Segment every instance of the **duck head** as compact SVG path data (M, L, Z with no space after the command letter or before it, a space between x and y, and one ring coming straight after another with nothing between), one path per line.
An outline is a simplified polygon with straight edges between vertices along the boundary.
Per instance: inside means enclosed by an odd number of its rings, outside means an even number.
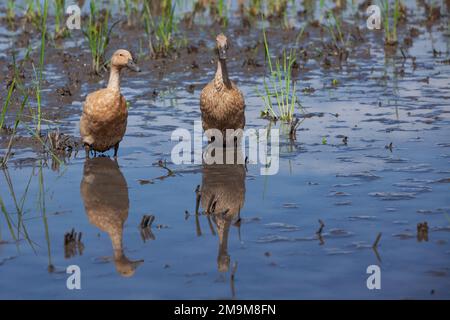
M122 49L118 49L113 55L111 59L111 66L120 69L126 67L133 71L137 72L141 71L134 61L132 56L130 52L126 50Z
M219 58L219 59L224 60L228 59L227 58L227 52L228 46L227 37L223 34L221 33L216 37L216 41Z

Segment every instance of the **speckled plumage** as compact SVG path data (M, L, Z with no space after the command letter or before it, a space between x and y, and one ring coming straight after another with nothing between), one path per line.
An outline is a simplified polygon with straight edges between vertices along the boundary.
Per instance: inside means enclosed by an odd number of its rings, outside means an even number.
M243 95L234 82L229 80L226 62L227 38L222 34L217 37L217 46L219 53L219 59L215 78L202 90L200 98L200 108L202 116L202 124L205 131L209 129L219 129L225 137L226 129L243 129L245 125L245 103Z
M204 211L207 211L209 206L214 202L214 212L210 213L216 226L219 240L219 246L217 262L219 271L224 272L228 271L229 267L230 259L228 252L228 240L229 230L233 222L239 218L239 214L244 205L246 192L245 181L246 174L245 165L237 163L242 163L242 153L239 151L237 155L239 159L233 164L223 164L203 165L201 195L201 204ZM237 148L232 151L227 150L224 155L224 160L227 152L236 152Z
M202 115L202 124L204 130L213 129L217 129L223 132L224 135L226 129L243 129L245 125L245 105L244 98L242 93L232 81L231 84L231 88L226 88L224 85L218 89L213 79L202 91L200 101L200 107Z

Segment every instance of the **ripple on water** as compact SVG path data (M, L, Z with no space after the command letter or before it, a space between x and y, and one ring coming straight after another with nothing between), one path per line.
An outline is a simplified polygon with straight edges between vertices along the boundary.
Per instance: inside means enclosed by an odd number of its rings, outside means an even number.
M353 233L349 231L342 229L338 228L334 228L332 229L331 229L327 232L322 233L322 237L333 238L349 237L353 236Z
M432 190L433 189L429 186L424 185L422 184L410 182L401 182L399 183L394 183L393 186L398 187L403 192L420 193L431 192Z
M325 250L327 255L345 255L353 253L353 251L340 249L341 248L328 248Z
M278 222L275 222L271 223L265 224L265 226L271 229L275 229L279 230L283 232L290 232L300 230L300 227L296 225Z
M339 202L335 202L334 205L337 206L349 206L353 203L350 201L341 201Z
M415 236L414 234L407 232L403 232L405 233L401 233L393 234L392 236L401 240L406 240L414 238Z
M1 260L0 261L0 266L4 265L6 262L17 258L17 256L8 256L10 257L6 257Z
M450 232L450 226L435 226L430 229L434 232Z
M403 200L409 200L417 198L414 196L417 194L410 192L372 192L368 194L373 197L379 198L382 200L386 201Z
M437 143L437 146L446 148L450 147L450 143Z
M376 220L376 216L360 215L358 216L351 216L347 218L351 221L371 221Z
M443 178L433 181L433 183L443 183L441 184L446 183L450 183L450 177L448 178Z
M336 188L343 188L350 187L359 186L362 184L360 183L350 183L348 184L335 184L331 187Z
M399 172L410 173L427 173L432 172L434 171L430 164L418 164L416 165L408 166L404 167L392 168L387 168L383 170L385 171Z
M341 174L336 174L336 177L349 178L353 178L359 180L367 181L371 181L376 180L382 178L370 172L362 172L360 173Z

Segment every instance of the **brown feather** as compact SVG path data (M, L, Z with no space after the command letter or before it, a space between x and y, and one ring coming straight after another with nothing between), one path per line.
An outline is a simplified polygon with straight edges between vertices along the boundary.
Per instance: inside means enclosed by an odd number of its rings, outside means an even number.
M200 101L200 107L202 114L202 124L204 130L212 129L216 129L220 130L224 133L226 129L243 129L245 125L245 103L243 95L241 92L233 82L231 82L231 88L229 89L223 86L221 90L217 90L213 80L202 91Z
M84 144L89 147L85 150L92 150L100 152L104 152L115 146L115 155L116 157L119 145L126 131L128 111L126 101L120 92L120 74L122 69L126 67L138 72L141 71L134 62L131 54L128 50L119 49L113 55L111 59L111 66L110 75L107 88L96 91L88 95L83 107L83 112L80 121L80 133Z
M215 129L222 131L224 138L227 129L243 129L245 125L245 103L243 94L233 82L229 80L226 60L227 38L221 33L217 38L217 45L219 53L219 59L217 67L217 71L214 79L202 90L200 98L200 108L202 116L202 125L204 130Z
M80 122L80 132L84 143L88 145L95 151L104 152L113 147L122 140L126 130L128 112L125 98L116 90L105 88L92 93L87 96L83 109L83 113Z
M224 272L228 271L230 259L228 252L228 240L229 230L234 220L239 219L239 214L244 205L246 188L245 185L245 179L246 175L245 166L240 164L224 165L208 165L204 164L203 169L201 195L201 200L202 208L207 212L209 206L214 202L214 212L210 212L216 225L219 241L218 259L217 260L219 271Z
M111 240L114 256L114 261L117 271L123 276L127 277L132 276L140 262L131 260L126 257L123 246L123 229L129 213L129 199L127 183L116 162L106 157L100 157L92 159L87 159L84 166L83 178L80 186L80 190L86 213L90 223L108 234Z

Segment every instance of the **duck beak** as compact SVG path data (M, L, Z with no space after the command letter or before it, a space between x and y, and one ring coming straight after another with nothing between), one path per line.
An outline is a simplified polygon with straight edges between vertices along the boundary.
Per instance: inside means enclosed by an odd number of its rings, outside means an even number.
M141 72L141 70L135 63L132 59L129 59L127 65L128 68L133 71L137 72Z
M219 47L218 50L219 55L219 59L225 60L227 57L226 52L226 48L224 47Z

